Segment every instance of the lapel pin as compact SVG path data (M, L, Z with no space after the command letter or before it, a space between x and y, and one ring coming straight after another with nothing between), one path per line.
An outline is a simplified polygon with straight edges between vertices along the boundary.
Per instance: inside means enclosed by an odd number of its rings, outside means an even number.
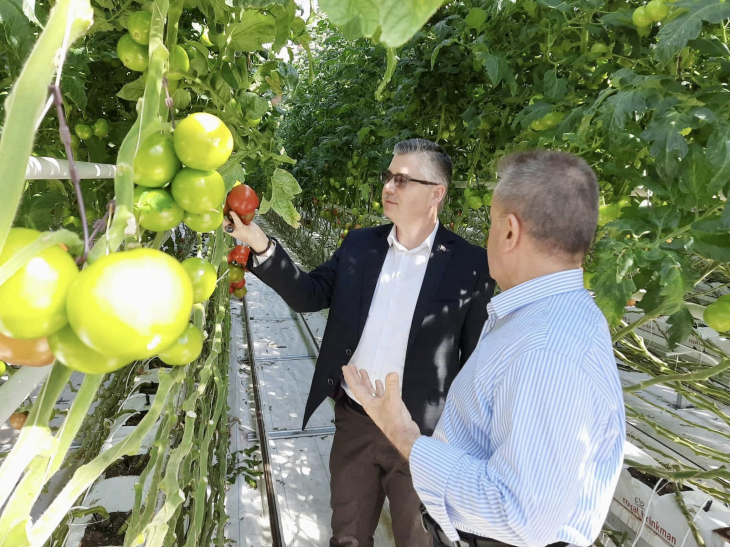
M443 245L440 245L438 249L440 250L438 251L445 251L446 249L447 248Z

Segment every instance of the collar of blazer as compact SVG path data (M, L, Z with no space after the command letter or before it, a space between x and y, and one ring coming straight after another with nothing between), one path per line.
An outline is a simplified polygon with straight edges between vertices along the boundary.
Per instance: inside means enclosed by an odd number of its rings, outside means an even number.
M421 325L428 307L435 297L443 279L452 255L452 243L455 235L440 223L431 253L421 289L414 313L408 344L409 350ZM389 246L387 240L387 236L391 231L393 224L387 223L375 229L376 237L371 247L366 250L367 255L363 270L358 339L362 334L377 283Z

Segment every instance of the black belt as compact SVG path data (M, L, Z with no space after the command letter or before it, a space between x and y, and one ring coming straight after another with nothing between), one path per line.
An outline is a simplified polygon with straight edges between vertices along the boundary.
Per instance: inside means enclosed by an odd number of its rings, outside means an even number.
M368 415L364 408L358 403L350 397L345 393L342 397L346 406L359 413L363 415L368 416Z
M422 505L421 509L423 526L426 531L431 534L434 539L441 544L447 546L452 546L456 543L449 539L438 524L428 513L426 509ZM465 543L470 547L514 547L498 540L483 537L457 530L461 542ZM545 547L566 547L568 544L564 542L556 542Z

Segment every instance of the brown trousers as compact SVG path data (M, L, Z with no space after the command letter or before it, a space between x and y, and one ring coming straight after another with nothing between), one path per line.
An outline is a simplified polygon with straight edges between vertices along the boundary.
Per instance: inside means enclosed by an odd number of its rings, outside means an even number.
M389 498L393 533L397 547L432 547L432 537L422 528L419 498L413 486L408 463L367 415L362 414L352 407L346 394L335 405L335 417L336 431L330 456L332 525L333 535L330 541L330 547L374 547L374 531L379 521L385 498Z

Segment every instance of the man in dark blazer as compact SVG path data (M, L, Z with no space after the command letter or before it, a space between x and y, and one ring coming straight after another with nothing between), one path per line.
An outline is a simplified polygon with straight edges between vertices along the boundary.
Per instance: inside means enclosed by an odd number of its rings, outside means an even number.
M330 458L332 522L331 547L373 547L373 537L386 495L390 502L394 537L398 547L431 546L431 537L422 529L419 499L413 487L408 463L369 418L344 381L341 368L349 363L368 370L374 381L396 371L400 376L403 401L424 434L431 434L439 420L450 384L475 348L487 316L487 305L494 291L494 283L489 275L486 250L471 244L442 226L437 219L452 175L452 161L439 145L422 139L413 139L396 144L390 168L381 175L384 214L394 223L351 231L329 261L308 273L299 268L276 241L266 236L254 222L245 227L232 212L233 222L225 221L226 230L252 248L248 269L278 293L295 312L315 312L329 307L329 315L304 415L304 427L317 407L329 396L336 400L335 413L336 431Z

